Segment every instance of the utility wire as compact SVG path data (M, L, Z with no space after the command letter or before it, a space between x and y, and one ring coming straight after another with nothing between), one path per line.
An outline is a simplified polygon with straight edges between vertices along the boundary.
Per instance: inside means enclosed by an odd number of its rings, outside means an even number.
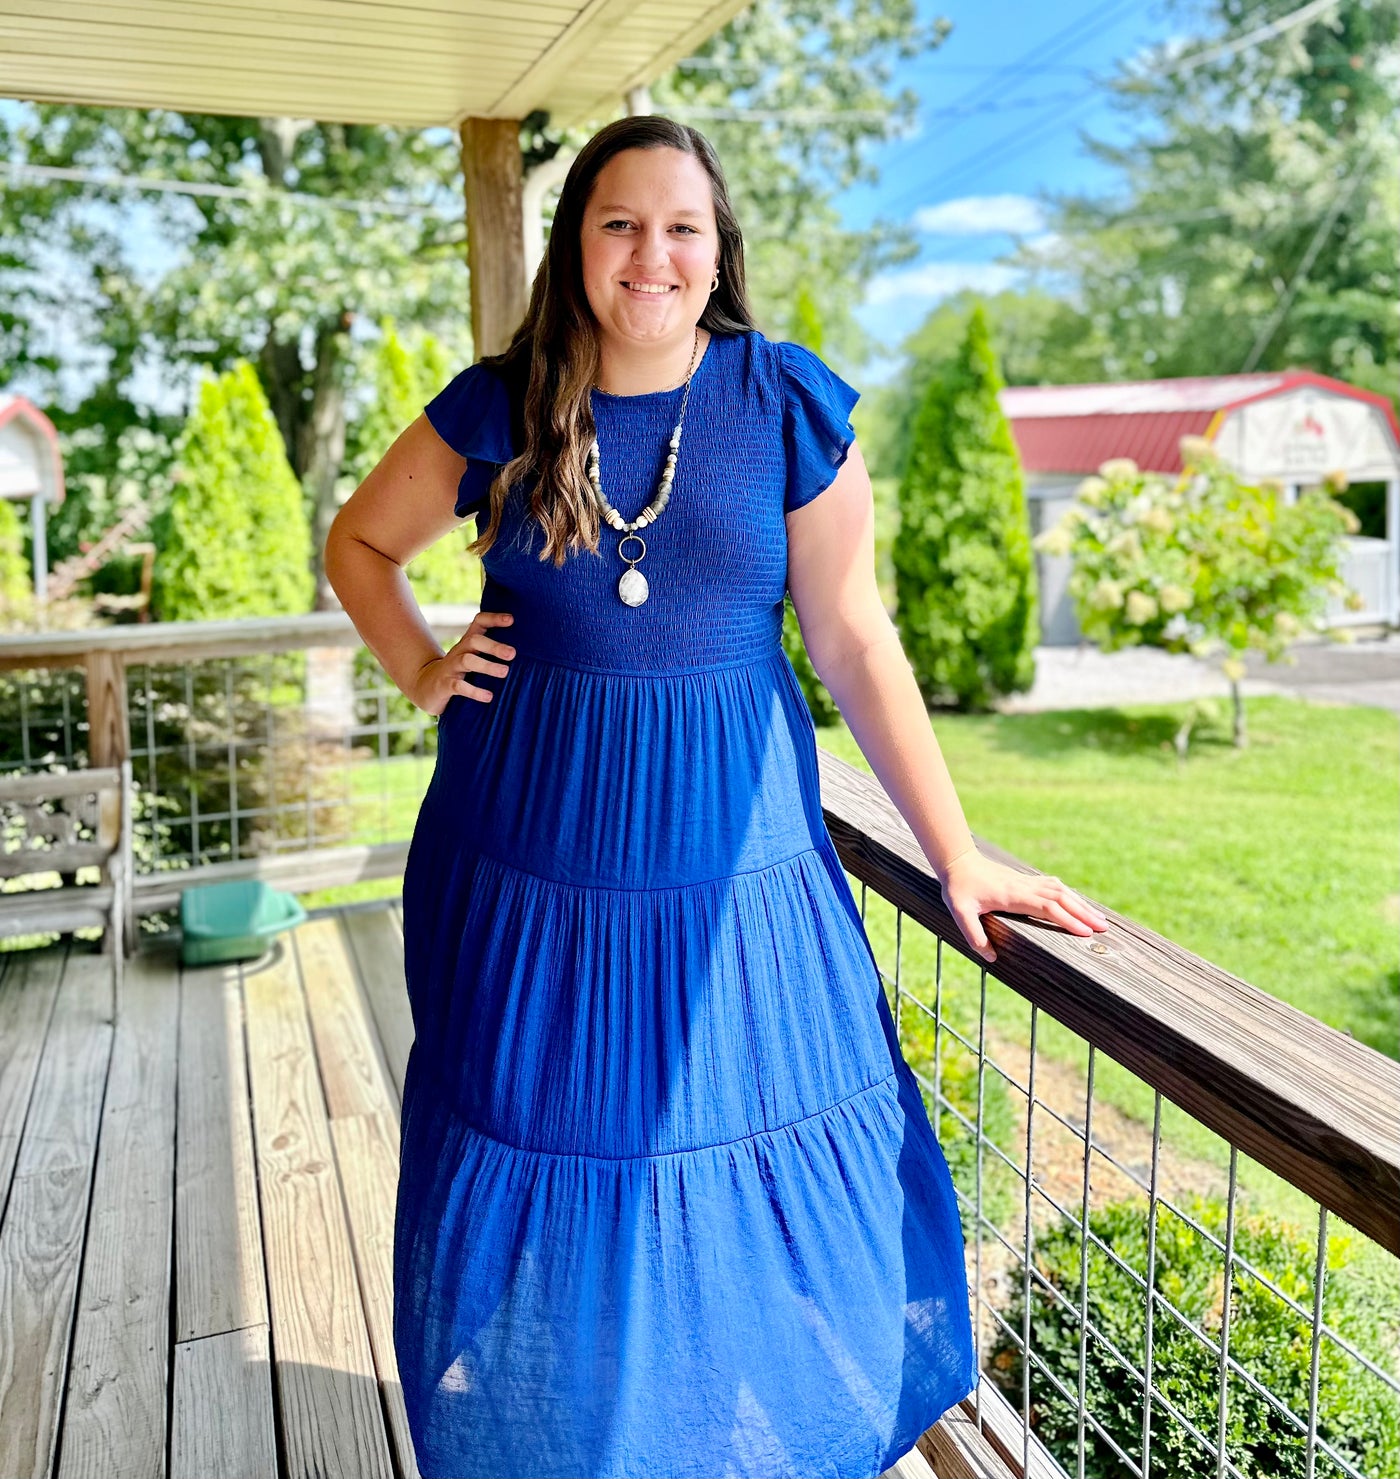
M818 124L857 121L886 122L892 117L887 110L760 109L699 104L677 101L669 106L669 111L679 116L698 119L747 122L814 123ZM1082 96L1081 92L1064 92L1023 99L985 102L964 107L954 105L923 112L922 118L958 117L980 112L999 112L1071 101Z
M1241 370L1243 374L1254 369L1285 317L1297 293L1301 288L1342 211L1362 179L1364 167L1376 146L1378 136L1373 136L1344 179L1298 266L1269 318L1263 326Z
M1088 37L1078 37L1077 33L1100 22L1105 26L1118 17L1116 13L1133 7L1134 0L1103 0L1100 4L1034 45L1013 61L1002 65L954 99L947 107L960 108L979 101L1004 83L1015 87L1018 74L1024 76L1034 64L1069 54L1084 44ZM912 144L907 144L894 152L893 158L907 153Z
M246 200L262 203L288 202L312 207L402 217L433 215L445 221L457 221L458 213L445 213L426 205L325 196L304 192L282 190L271 186L257 187L134 176L80 168L39 165L10 161L7 167L9 187L17 187L27 175L44 180L60 180L117 190L129 190Z
M1082 105L1068 109L1049 121L1051 126L1037 129L1029 135L1010 131L948 169L902 193L892 203L897 209L915 197L963 176L969 169L999 162L1005 155L1040 139L1080 117L1093 106L1106 100L1101 94L1089 93ZM1215 45L1164 65L1158 75L1174 75L1187 72L1207 62L1234 55L1314 19L1339 0L1310 0L1307 4L1238 38Z

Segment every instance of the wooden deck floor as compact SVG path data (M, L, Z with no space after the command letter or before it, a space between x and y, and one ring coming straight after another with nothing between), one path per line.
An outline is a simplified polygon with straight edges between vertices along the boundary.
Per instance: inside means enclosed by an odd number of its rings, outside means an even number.
M128 966L117 1002L108 958L77 947L8 954L0 984L0 1477L29 1479L418 1479L392 1347L392 1242L402 1080L413 1032L403 987L401 923L396 908L376 905L313 916L256 965L183 970L172 948L145 949ZM903 1479L930 1479L929 1464L915 1451L888 1473Z

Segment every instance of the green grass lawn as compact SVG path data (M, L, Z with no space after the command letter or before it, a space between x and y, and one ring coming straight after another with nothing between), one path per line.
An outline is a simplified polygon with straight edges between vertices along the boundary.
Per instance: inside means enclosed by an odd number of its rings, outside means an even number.
M1270 993L1392 1055L1397 1053L1400 995L1395 948L1400 862L1395 823L1400 806L1400 729L1393 715L1373 708L1313 704L1281 695L1247 700L1250 746L1238 752L1230 742L1223 703L1215 723L1195 730L1186 762L1177 761L1170 742L1183 711L1176 704L1009 715L934 715L933 724L973 832ZM844 724L820 731L821 745L869 774L869 768Z
M1262 989L1394 1056L1400 1034L1400 979L1394 961L1400 870L1395 823L1400 796L1400 726L1384 711L1265 695L1247 700L1251 745L1241 752L1232 747L1224 701L1214 722L1195 729L1187 761L1179 762L1170 743L1183 707L1165 704L1013 715L934 714L932 722L974 833ZM980 967L945 946L943 953L943 1005L953 1025L975 1040L980 996ZM1150 1125L1153 1091L1102 1054L1096 1062L1096 1097ZM1184 1114L1165 1106L1164 1141L1186 1155L1221 1166L1229 1147ZM937 943L918 926L905 926L900 944L902 979L931 1003ZM1246 1195L1307 1222L1312 1204L1251 1162L1239 1172ZM1024 1042L1029 1014L1023 998L988 977L988 1026ZM867 894L867 929L886 975L892 975L895 952L894 910L872 892ZM1076 1036L1041 1016L1039 1047L1052 1057L1082 1065L1086 1049ZM870 773L844 724L819 731L822 747Z

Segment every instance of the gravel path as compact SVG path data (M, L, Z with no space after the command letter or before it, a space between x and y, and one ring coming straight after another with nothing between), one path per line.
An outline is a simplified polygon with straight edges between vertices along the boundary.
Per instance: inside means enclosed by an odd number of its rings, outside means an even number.
M1036 679L1031 691L1005 698L997 707L1007 713L1181 701L1197 697L1229 697L1229 684L1217 666L1189 656L1145 647L1104 654L1086 643L1073 647L1040 647L1036 649ZM1287 693L1319 701L1372 705L1400 714L1400 632L1379 628L1354 629L1354 640L1340 643L1316 637L1295 643L1290 650L1297 664L1268 664L1259 653L1250 652L1246 659L1248 673L1242 684L1245 695Z

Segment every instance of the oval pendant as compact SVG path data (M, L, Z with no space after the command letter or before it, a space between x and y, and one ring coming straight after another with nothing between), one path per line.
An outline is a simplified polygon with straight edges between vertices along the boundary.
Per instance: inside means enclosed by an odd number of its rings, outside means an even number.
M623 601L630 606L638 606L648 599L649 589L646 577L634 567L630 567L620 578L618 585L618 594Z

